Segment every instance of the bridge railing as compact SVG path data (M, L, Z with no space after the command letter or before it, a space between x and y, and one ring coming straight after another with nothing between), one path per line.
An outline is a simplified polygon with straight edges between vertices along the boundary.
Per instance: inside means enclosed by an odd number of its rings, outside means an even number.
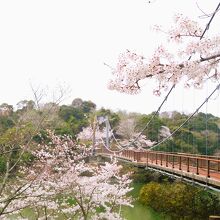
M195 157L196 155L196 157L207 158L213 159L220 160L220 156L210 155L195 154L188 153L176 152L169 152L159 151L155 151L159 153L164 153L175 154L176 156L176 154L180 155L191 156Z
M167 168L176 169L181 171L193 173L197 175L202 175L207 177L211 177L215 178L216 173L220 172L220 160L216 157L208 156L204 155L182 154L177 153L177 154L173 153L156 151L150 151L130 150L126 150L119 152L114 153L106 149L102 149L98 152L106 154L113 155L122 158L127 159L134 162L141 163L147 166L149 165L153 165Z
M183 170L184 171L194 173L198 175L201 173L202 174L207 176L208 177L213 176L214 178L214 173L219 172L220 170L220 160L215 159L211 158L192 156L173 154L158 152L152 152L148 151L146 156L142 157L142 160L145 161L144 157L145 158L147 158L147 164L149 163L167 167L175 169Z

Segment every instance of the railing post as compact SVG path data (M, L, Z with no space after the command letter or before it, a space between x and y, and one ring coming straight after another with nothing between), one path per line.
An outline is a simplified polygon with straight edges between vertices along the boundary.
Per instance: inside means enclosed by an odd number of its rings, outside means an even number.
M148 165L148 152L146 152L147 160L147 167Z
M163 165L162 160L162 156L164 155L160 154L160 158L161 162L160 165L162 166Z
M141 161L140 160L140 152L137 152L137 162Z
M207 176L209 179L210 175L210 160L207 160Z
M182 161L182 159L180 155L179 158L179 170L183 169L182 168L182 165L181 167L182 163L181 165Z
M174 155L172 155L172 168L174 168L175 167L174 162Z
M189 157L187 157L187 172L191 171L189 169Z
M151 163L155 162L154 161L154 155L152 154L150 155L151 159Z
M156 156L156 165L157 163L157 153L155 154Z
M166 153L166 167L168 167L168 155Z
M199 159L197 157L196 162L196 174L199 175Z
M218 162L218 171L220 171L220 162ZM218 160L220 159L218 158L217 158Z
M136 153L138 152L134 151L134 162L136 160L137 162L137 154Z

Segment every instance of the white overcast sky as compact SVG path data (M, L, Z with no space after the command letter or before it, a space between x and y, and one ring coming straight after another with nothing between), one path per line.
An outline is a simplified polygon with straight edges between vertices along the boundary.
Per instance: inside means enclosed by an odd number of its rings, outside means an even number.
M33 99L30 83L35 87L39 86L53 88L59 84L69 85L71 91L68 98L63 103L70 104L73 99L78 97L84 100L91 100L99 106L116 110L122 110L149 113L156 110L163 97L156 97L152 95L153 82L147 84L141 94L133 96L107 90L107 84L112 75L110 69L103 64L104 62L114 66L119 53L127 49L134 50L148 58L156 46L164 40L161 34L152 32L151 28L155 23L170 26L174 13L182 13L197 19L202 14L197 7L196 3L207 13L211 12L217 7L218 0L153 0L150 5L147 0L47 0L15 0L5 1L1 0L0 5L0 72L1 76L0 87L0 103L6 102L15 106L20 100ZM213 87L209 85L201 91L177 89L164 106L162 110L175 110L191 112L197 107ZM220 111L218 105L220 98L216 95L203 110L220 115ZM215 30L215 25L219 30L220 17L216 16L211 31ZM205 24L208 20L201 19Z

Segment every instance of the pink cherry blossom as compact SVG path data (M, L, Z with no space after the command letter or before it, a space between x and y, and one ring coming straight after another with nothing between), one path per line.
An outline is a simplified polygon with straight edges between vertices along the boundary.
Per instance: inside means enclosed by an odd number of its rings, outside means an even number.
M109 89L130 94L135 94L141 91L141 85L143 80L155 79L157 83L153 91L155 95L160 95L162 91L166 90L170 85L177 84L181 81L184 81L187 87L192 86L197 88L201 88L207 79L211 79L214 81L218 82L220 76L218 71L220 59L220 37L206 34L202 39L201 38L203 28L195 21L193 21L182 15L176 15L174 18L174 25L167 31L162 30L161 26L156 26L154 30L165 32L167 35L167 42L163 45L159 45L149 60L140 55L128 50L119 55L118 62L112 72L113 77L109 82L108 87ZM169 49L171 48L176 48L174 52Z

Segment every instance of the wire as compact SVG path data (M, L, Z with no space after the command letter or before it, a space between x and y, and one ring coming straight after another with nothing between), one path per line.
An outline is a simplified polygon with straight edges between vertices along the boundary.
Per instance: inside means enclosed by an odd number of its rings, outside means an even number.
M175 130L174 131L172 134L165 139L154 146L149 149L151 149L155 148L155 147L160 145L160 144L165 142L168 139L175 133L187 122L196 114L199 110L208 100L217 89L219 88L220 84L219 84L213 92L202 104L191 116L187 118L185 122L182 123L182 125L180 125L180 127ZM216 8L204 30L200 38L201 41L204 36L206 32L209 28L212 21L216 14L219 10L220 6L220 1ZM188 60L190 60L192 55L191 55Z
M151 150L155 148L163 143L169 139L178 131L196 114L201 108L204 104L208 102L208 101L215 92L220 89L220 84L217 85L217 86L212 92L203 102L194 112L194 113L187 118L180 126L176 129L167 137L160 142L155 145L151 147L147 150L141 147L140 148L145 151ZM148 122L144 129L142 130L142 134L143 132L147 127L155 116L159 111L161 107L166 100L166 99L169 95L172 90L175 86L173 86L167 95L158 109L158 110L152 117ZM137 139L136 137L131 143L117 151L111 151L114 152L120 152L131 146L131 144L135 144L134 143ZM140 135L136 136L139 137L140 137ZM107 148L108 150L110 149L108 148Z
M157 110L150 119L142 130L139 134L132 142L127 145L124 146L122 145L118 142L118 143L121 148L121 149L119 152L122 151L134 144L143 133L148 127L151 122L159 112L161 108L169 96L171 92L175 87L175 83L171 88L161 104ZM163 143L170 138L174 134L187 122L191 119L208 100L217 89L217 87L218 89L220 84L219 84L214 91L202 104L191 116L186 119L186 121L181 124L180 127L175 130L174 131L173 133L162 141L150 148L149 148L150 150L158 146ZM203 38L206 32L209 28L212 21L218 11L220 6L220 1L219 3L211 17L202 34L200 37L200 41ZM103 64L107 65L110 69L111 67L105 63ZM190 60L192 56L192 55L187 59ZM144 150L145 150L144 148L140 147L141 148ZM118 152L118 151L116 151L114 152Z
M203 32L200 38L200 40L203 38L206 32L209 28L212 21L214 17L218 11L220 7L220 1L216 8L214 12L215 13L213 13L211 18L206 26L206 27Z
M172 91L175 87L175 84L174 84L169 91L168 94L167 94L162 102L156 112L155 111L153 115L148 122L139 134L133 141L133 142L137 141L137 140L143 133L148 127L151 122L159 112L163 105L167 100L167 99Z
M205 127L206 131L205 136L206 134L205 139L205 145L206 143L205 149L205 153L207 157L208 152L208 148L207 150L208 146L208 115L207 117L208 109L208 102L207 100L205 108L206 112L205 123ZM206 94L208 90L208 85L206 88Z
M116 151L111 150L105 146L105 148L112 152L123 152L121 151L125 150L135 144L135 143L138 139L148 127L149 125L159 112L163 105L166 101L172 91L175 87L175 83L171 88L167 94L158 108L156 112L154 112L154 113L147 123L141 131L136 137L136 138L133 139L135 140L131 140L133 141L125 145L121 145L114 136L113 134L113 136L115 139L118 145L119 147L120 145L120 150L116 150ZM144 148L140 147L142 150L146 150Z
M180 130L181 127L182 129L183 125L184 125L197 113L206 102L208 102L208 101L213 94L218 90L219 90L220 86L220 84L217 85L217 86L212 92L203 102L194 112L194 113L187 118L178 128L173 131L170 135L160 142L150 148L150 150L151 150L163 143L172 137L176 132Z
M152 117L148 122L141 132L134 140L130 145L134 143L140 136L145 130L149 125L156 115L157 115L164 103L167 99L171 92L175 86L175 83L171 88L167 95L159 107L157 111L156 111ZM214 17L218 11L220 7L220 1L214 12L212 15L212 16L205 28L200 38L200 40L203 38L206 32L209 28L212 21ZM192 59L191 58L191 56L190 56L188 60Z
M113 131L112 132L113 139L114 139L117 145L117 146L120 150L124 148L120 147L122 146L116 138L114 134L113 129L112 129L110 124L109 121L107 122L109 125L109 130ZM108 119L107 118L107 120L108 120Z
M113 135L112 135L116 143L119 148L120 149L124 149L120 146L122 146L118 140L116 138L114 134L114 133L115 132L111 132L113 133Z

